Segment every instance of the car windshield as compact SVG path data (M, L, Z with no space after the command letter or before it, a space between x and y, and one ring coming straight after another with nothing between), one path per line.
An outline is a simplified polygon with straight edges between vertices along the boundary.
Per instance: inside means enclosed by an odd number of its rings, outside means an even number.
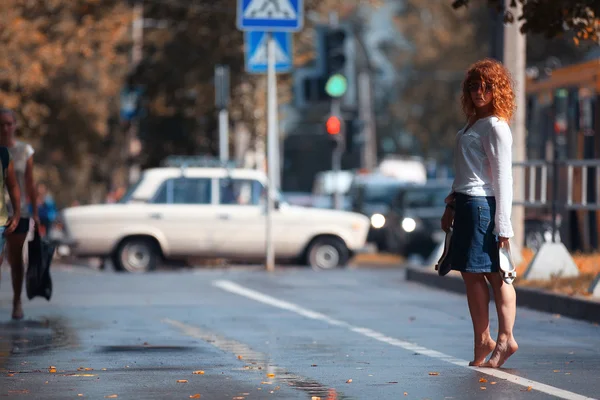
M402 185L395 183L392 184L388 183L386 184L369 184L363 187L362 189L364 201L365 203L374 204L391 204L393 200L396 196L398 192Z
M442 187L438 188L423 188L407 190L404 195L404 209L427 208L431 208L444 207L444 201L450 191L451 188Z
M129 202L130 201L133 194L139 186L141 183L143 179L143 177L141 177L138 181L129 187L124 195L119 199L117 203L120 204L124 204Z

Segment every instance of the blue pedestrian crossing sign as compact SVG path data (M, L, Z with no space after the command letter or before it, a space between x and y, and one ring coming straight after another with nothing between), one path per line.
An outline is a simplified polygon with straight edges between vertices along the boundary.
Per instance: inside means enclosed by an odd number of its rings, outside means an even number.
M261 74L267 72L268 60L267 40L268 36L266 31L250 31L245 33L245 61L247 73L257 73ZM290 72L293 67L292 40L292 32L273 32L271 34L275 42L275 68L276 72L281 73Z
M237 21L238 29L245 31L259 30L260 31L282 31L291 32L301 30L303 25L303 0L238 0Z

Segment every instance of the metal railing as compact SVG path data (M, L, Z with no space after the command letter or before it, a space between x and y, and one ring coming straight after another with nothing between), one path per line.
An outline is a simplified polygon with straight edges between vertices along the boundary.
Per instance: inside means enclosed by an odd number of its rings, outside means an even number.
M555 199L561 208L572 210L600 210L600 160L564 160L553 163L552 161L532 160L533 161L517 162L513 163L513 169L521 169L522 174L519 180L522 186L514 193L523 193L522 198L515 198L513 204L528 207L547 207L552 205ZM590 179L594 179L594 201L588 200ZM578 194L574 188L576 182L580 184ZM548 192L549 186L553 189L549 199ZM565 190L564 195L558 195L561 189ZM566 187L562 179L563 175L566 180ZM574 197L581 198L574 201ZM579 178L576 173L580 173L580 180Z
M540 209L551 208L552 237L554 242L559 241L559 213L566 211L600 211L600 160L592 160L563 160L555 161L535 160L513 163L513 173L520 173L519 180L515 179L520 185L515 188L515 197L513 201L513 205L521 205L527 208Z

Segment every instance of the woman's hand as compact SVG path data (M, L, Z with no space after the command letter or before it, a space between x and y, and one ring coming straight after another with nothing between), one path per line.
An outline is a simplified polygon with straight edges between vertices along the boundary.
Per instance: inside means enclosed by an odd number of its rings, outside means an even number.
M452 228L453 224L454 214L454 210L449 206L448 205L445 209L444 213L441 220L441 227L444 232L447 232Z
M12 215L14 216L9 217L7 222L6 225L4 233L7 234L14 232L18 225L20 220L20 216L18 215Z
M509 242L509 238L502 237L498 237L498 246L500 249L505 248L505 249L509 249L510 245Z

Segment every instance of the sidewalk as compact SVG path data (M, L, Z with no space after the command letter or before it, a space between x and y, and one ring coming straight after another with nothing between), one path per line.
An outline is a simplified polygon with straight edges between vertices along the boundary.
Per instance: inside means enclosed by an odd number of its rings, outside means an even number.
M517 294L517 305L519 306L572 318L583 320L595 323L600 323L600 299L595 299L578 295L568 295L549 290L530 287L523 285L524 281L520 281L518 277L515 283L515 287ZM407 267L406 280L412 281L449 291L464 294L465 292L464 284L459 273L453 271L449 274L443 277L439 277L433 266L416 266L412 265Z

